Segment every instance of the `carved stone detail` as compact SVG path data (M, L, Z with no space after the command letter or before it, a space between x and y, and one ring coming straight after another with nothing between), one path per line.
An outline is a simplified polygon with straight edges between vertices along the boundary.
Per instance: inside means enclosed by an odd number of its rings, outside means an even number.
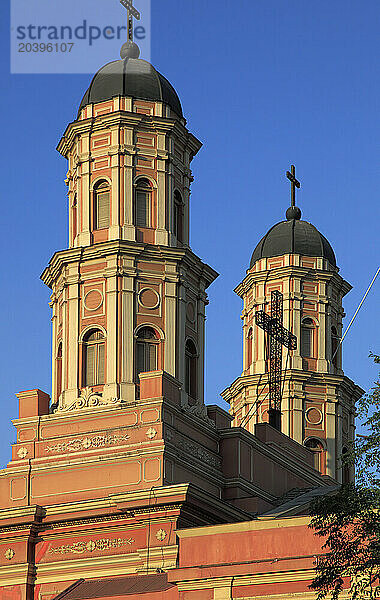
M196 442L185 437L177 432L175 433L168 428L165 433L165 440L173 444L177 448L182 451L188 456L193 456L212 467L219 470L221 467L221 459L210 451L206 449Z
M10 548L6 550L4 554L5 558L9 560L12 560L15 555L15 551L12 549Z
M156 437L157 433L157 432L153 427L149 428L146 434L148 438L152 440L153 439Z
M82 554L88 552L101 551L105 551L120 548L123 546L130 546L136 541L132 538L123 539L121 538L113 539L104 538L100 539L73 543L69 545L63 545L56 547L52 547L48 550L50 554Z
M25 459L28 454L28 449L24 447L21 447L17 452L17 454L20 459Z
M167 532L165 530L161 529L159 529L156 534L156 538L157 540L162 542L167 536Z
M209 418L207 412L207 406L202 403L198 403L194 405L190 405L187 401L183 402L182 400L181 405L182 409L189 414L193 415L206 422L210 426L215 429L216 427L214 421Z
M117 404L119 400L115 398L104 398L99 392L94 392L91 387L86 387L88 388L83 389L79 398L78 398L68 406L59 406L57 410L60 411L71 411L91 408L101 406L111 406Z
M52 446L47 446L45 450L48 453L76 452L91 449L123 444L130 436L126 434L122 435L112 434L107 434L103 435L98 435L91 437L87 437L80 439L76 439L56 444Z

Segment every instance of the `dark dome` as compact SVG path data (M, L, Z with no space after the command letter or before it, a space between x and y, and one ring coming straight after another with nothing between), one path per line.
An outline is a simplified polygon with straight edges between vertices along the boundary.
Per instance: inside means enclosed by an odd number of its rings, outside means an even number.
M94 77L89 87L82 100L79 111L88 104L101 102L112 98L116 96L128 96L140 99L157 101L166 103L179 117L183 116L180 100L175 90L166 78L156 71L154 67L148 62L144 60L136 58L125 58L125 59L114 61L101 68Z
M257 260L286 254L298 254L306 256L321 257L326 258L332 266L336 267L336 261L333 249L328 241L311 223L305 221L294 219L280 222L273 226L261 240L254 251L251 260L250 267L252 267Z

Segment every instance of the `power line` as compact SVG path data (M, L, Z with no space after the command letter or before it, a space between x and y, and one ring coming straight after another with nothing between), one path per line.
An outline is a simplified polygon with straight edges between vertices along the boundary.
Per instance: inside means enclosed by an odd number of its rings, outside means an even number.
M339 349L342 344L344 339L347 334L357 315L366 298L374 283L377 277L380 272L380 267L379 267L376 272L370 284L367 289L350 322L338 344L336 349L332 357L332 361L333 361Z

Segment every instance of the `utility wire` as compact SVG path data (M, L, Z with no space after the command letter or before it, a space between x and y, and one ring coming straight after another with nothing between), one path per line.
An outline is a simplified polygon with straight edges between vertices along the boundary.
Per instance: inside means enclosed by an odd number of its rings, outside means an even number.
M255 403L252 404L248 412L244 417L241 423L240 422L240 427L244 427L246 423L245 422L249 416L252 409L256 406L261 395L265 389L267 382L265 382L261 385L263 386L261 391L262 392L258 393L258 388L260 384L261 377L260 375L260 379L257 384L256 399Z
M343 341L355 319L368 294L372 287L376 279L380 272L380 267L379 267L376 272L360 303L353 316L342 337L340 340L334 353L331 360L333 361L339 349L343 342Z

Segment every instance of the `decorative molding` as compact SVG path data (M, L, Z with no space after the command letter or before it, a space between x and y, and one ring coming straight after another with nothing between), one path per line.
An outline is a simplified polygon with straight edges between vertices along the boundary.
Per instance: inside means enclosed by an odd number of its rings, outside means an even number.
M104 551L120 548L124 546L130 546L136 541L132 538L128 538L124 539L120 538L114 539L103 538L99 539L73 543L70 545L63 545L56 547L52 547L48 550L50 554L82 554L87 552Z
M199 418L204 421L210 426L214 429L216 428L216 423L208 417L207 408L203 403L198 403L192 406L187 401L183 402L182 400L181 406L183 410L189 414Z
M130 436L126 434L122 435L112 434L107 434L103 435L98 435L91 437L88 436L80 439L76 439L46 447L45 450L48 453L76 452L86 450L93 448L98 448L122 444L124 441L128 440Z
M212 467L217 469L221 469L221 460L210 452L197 443L178 435L176 442L174 442L175 446L185 452L187 456L191 455Z
M6 559L11 560L13 559L15 555L15 551L12 549L10 548L5 551L4 555Z
M81 395L73 402L68 406L59 406L57 410L60 412L67 412L77 410L85 409L102 406L112 406L118 403L119 399L113 398L104 399L101 393L94 392L91 387L86 387L81 391Z
M25 459L28 454L28 449L24 447L21 447L17 452L18 457L21 459Z

